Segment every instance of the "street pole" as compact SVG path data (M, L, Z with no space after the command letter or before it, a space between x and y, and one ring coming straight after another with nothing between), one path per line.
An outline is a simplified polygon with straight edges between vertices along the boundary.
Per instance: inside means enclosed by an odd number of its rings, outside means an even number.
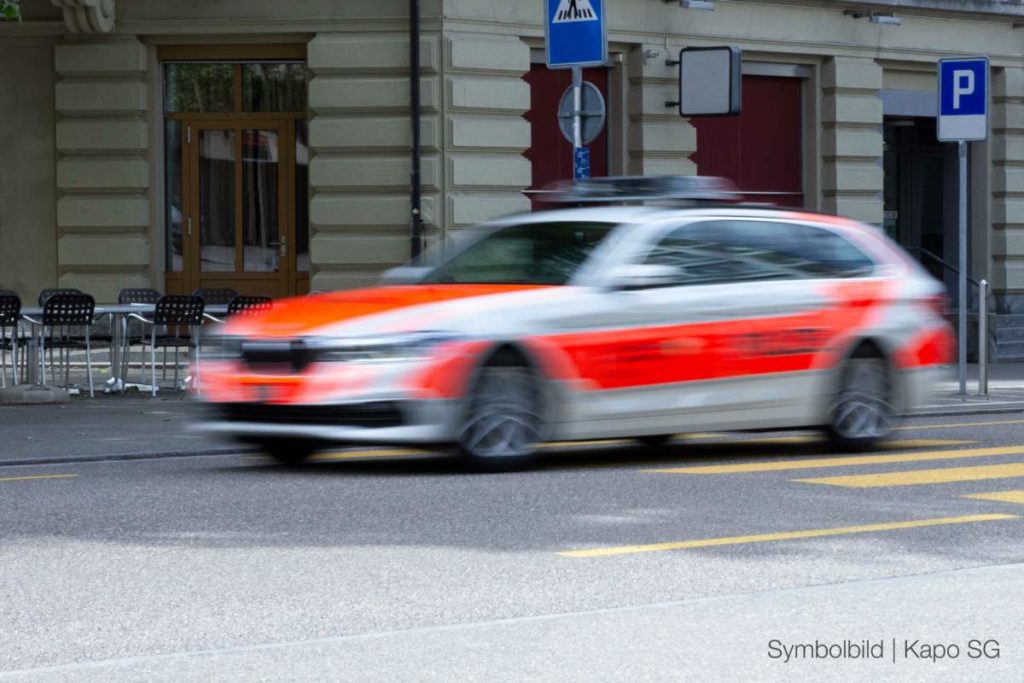
M967 311L967 149L968 143L962 140L958 142L959 161L959 251L958 296L959 300L958 331L959 338L958 355L959 391L960 395L966 395Z
M582 67L572 67L572 74L573 102L573 133L574 161L576 157L576 150L583 147L582 138L582 120L581 116L582 104Z

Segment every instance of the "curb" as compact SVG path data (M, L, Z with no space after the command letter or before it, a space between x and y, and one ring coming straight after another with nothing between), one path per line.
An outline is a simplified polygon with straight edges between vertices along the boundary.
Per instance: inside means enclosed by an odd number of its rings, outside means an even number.
M937 405L927 406L904 415L905 418L928 417L986 414L1015 413L1024 412L1024 401L989 404L955 405L945 406Z
M239 446L241 447L209 449L190 451L175 451L134 454L90 455L41 458L29 458L6 460L0 460L0 467L45 465L79 463L102 462L117 462L137 460L146 460L170 458L182 458L208 456L243 455L258 453L258 450Z

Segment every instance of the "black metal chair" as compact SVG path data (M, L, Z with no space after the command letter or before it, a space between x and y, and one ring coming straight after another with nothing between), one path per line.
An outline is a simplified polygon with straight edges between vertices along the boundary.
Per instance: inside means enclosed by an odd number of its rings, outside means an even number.
M61 294L65 293L78 294L83 293L79 290L74 288L53 288L49 289L43 289L38 296L38 305L41 307L45 306L46 301L55 294Z
M19 326L21 319L21 301L17 295L7 290L0 290L0 387L6 388L6 352L11 351L12 384L16 386L18 382L18 352ZM12 331L9 339L7 335L8 328Z
M231 288L198 288L191 294L202 299L205 305L228 305L231 301L239 296L238 292Z
M147 319L135 313L129 316L150 326L150 336L146 343L151 352L151 395L156 396L156 348L164 348L164 373L166 377L166 363L167 349L174 348L174 386L178 387L178 376L179 370L178 353L181 348L195 351L198 358L200 343L198 336L193 332L203 324L204 301L200 297L192 295L165 295L158 300L152 319ZM166 327L166 333L158 336L157 331L161 327Z
M252 296L240 295L231 300L228 305L227 317L232 317L236 315L254 315L271 310L273 305L271 297L263 296Z
M57 292L45 297L41 319L30 321L42 326L42 335L40 339L39 356L43 384L47 383L46 368L46 350L50 351L51 374L56 374L54 369L53 350L61 351L61 361L64 366L65 386L69 385L71 352L75 350L85 350L90 397L94 396L91 356L91 328L94 317L95 302L92 296L78 292ZM83 333L79 335L74 332L75 328L83 328Z
M132 318L122 315L122 341L121 345L122 353L122 379L127 380L129 374L131 345L135 344L145 347L145 330L140 328L133 336ZM118 303L122 305L139 304L156 304L162 295L159 291L149 288L122 288L118 296ZM140 377L144 371L144 357L140 362Z

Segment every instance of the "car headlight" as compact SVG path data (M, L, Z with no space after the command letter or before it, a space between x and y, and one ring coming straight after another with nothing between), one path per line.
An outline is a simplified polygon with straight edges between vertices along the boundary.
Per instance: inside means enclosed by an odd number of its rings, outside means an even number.
M203 338L200 350L200 361L228 361L237 360L242 357L242 348L243 338L227 335L214 334Z
M462 339L458 335L438 332L419 333L360 339L337 340L325 343L316 353L317 360L324 362L372 363L377 362L399 362L417 359L427 355L441 344Z

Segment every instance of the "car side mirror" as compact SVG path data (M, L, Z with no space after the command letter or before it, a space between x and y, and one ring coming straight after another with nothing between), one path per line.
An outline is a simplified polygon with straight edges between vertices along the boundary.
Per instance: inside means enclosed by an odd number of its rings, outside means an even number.
M675 267L662 264L629 264L615 267L611 271L607 279L607 286L613 290L634 290L668 286L678 283L678 272Z

